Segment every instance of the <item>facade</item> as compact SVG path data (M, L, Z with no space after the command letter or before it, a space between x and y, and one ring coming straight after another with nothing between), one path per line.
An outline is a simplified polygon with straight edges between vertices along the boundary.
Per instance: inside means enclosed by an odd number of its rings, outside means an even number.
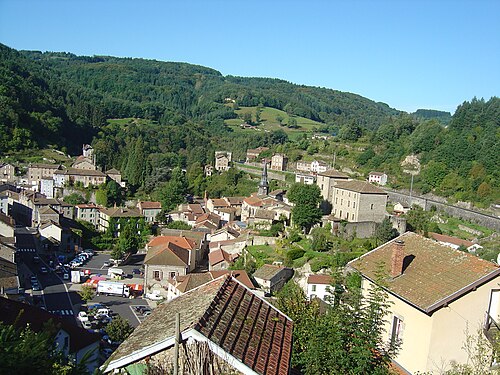
M3 182L11 182L15 181L15 166L9 163L0 163L0 181Z
M271 160L271 164L270 168L271 170L284 171L286 170L287 163L288 161L287 157L283 154L281 154L277 153L272 156Z
M332 169L327 171L323 172L317 174L317 178L316 183L320 188L323 199L331 203L334 201L334 194L335 190L334 189L335 185L339 182L348 181L350 177L334 169Z
M99 221L99 207L92 203L84 204L76 205L76 219L81 220L91 223L97 230Z
M332 203L332 215L336 218L350 222L358 222L369 221L381 223L386 216L387 193L384 191L364 181L353 181L339 182L334 188L334 199Z
M311 163L306 161L297 161L296 165L296 169L297 171L306 172L311 172Z
M83 156L79 156L76 160L71 166L72 168L84 170L95 170L97 169L92 159L88 157Z
M49 199L54 198L54 180L52 179L48 179L44 178L40 180L40 193L44 195Z
M52 179L55 172L61 170L61 165L45 164L31 164L28 168L28 173L27 175L28 179L28 183L33 185L38 185L41 179Z
M307 289L306 294L308 299L311 300L315 298L318 298L328 303L330 303L329 299L334 297L331 288L333 288L331 285L333 281L331 275L318 274L316 275L310 275L307 280Z
M257 269L253 275L253 277L263 290L268 293L273 293L279 291L283 287L286 282L292 278L294 272L293 269L285 267L267 264L265 264L258 269Z
M298 183L302 183L307 185L311 185L315 183L317 177L315 175L299 173L296 173L295 176L295 182Z
M408 232L348 263L348 267L361 272L363 290L365 294L375 285L382 275L386 275L382 280L381 286L387 294L389 301L389 318L385 326L387 340L397 340L402 344L394 361L409 373L418 373L440 374L451 368L451 364L466 364L469 360L468 353L463 349L469 334L474 336L480 334L489 339L493 329L498 331L491 322L491 318L498 322L500 317L500 291L498 287L500 271L499 266L462 251L458 251L411 232Z
M122 180L122 177L121 172L116 169L113 168L105 172L106 175L112 180L113 180L122 187L124 187L126 186L125 181Z
M160 213L162 208L161 206L161 202L141 201L140 201L137 206L137 207L142 215L144 216L147 223L153 223L157 222L156 218L159 213Z
M204 172L205 176L211 176L213 173L214 167L212 165L208 164L204 166Z
M225 171L229 170L230 166L230 163L232 159L232 154L231 152L221 151L216 151L215 154L215 169L218 171Z
M137 209L133 209L121 207L116 207L112 208L99 208L98 227L98 231L104 232L108 229L110 221L113 219L124 219L141 218L143 217ZM115 237L119 236L120 228L118 223L114 231Z
M321 161L317 161L315 160L311 162L310 170L314 173L319 173L326 172L328 168L328 165L325 163Z
M97 170L90 170L70 168L65 170L59 170L54 172L54 179L56 187L62 187L66 184L70 184L81 183L83 187L96 186L106 183L107 177L105 174Z
M246 163L255 161L256 157L257 159L261 153L270 149L267 147L259 147L255 149L248 149L246 155Z
M383 186L387 184L388 177L387 174L379 172L371 172L369 173L368 182L373 183L375 183Z
M292 320L266 301L257 296L249 289L237 280L229 276L221 276L158 306L147 319L138 326L134 331L116 350L102 368L105 373L111 373L124 368L132 364L144 366L171 363L174 349L176 317L179 313L180 353L190 352L190 348L208 348L208 361L218 369L216 372L221 374L284 375L289 373L292 343ZM186 359L181 355L179 362L179 374L187 373ZM198 369L206 363L206 357L198 359L191 357ZM169 373L165 366L162 373Z

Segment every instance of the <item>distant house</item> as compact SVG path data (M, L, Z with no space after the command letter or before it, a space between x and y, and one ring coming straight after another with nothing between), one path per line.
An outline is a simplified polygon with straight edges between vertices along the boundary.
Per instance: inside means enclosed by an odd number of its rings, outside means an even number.
M94 186L98 186L106 183L107 177L103 172L96 170L77 169L73 168L69 168L65 170L58 170L54 172L53 176L55 183L56 187L62 187L66 184L70 184L81 183L85 187Z
M452 363L460 365L469 362L469 353L463 349L467 341L478 334L484 339L490 339L498 330L493 323L500 321L500 266L470 254L456 250L414 233L408 232L348 263L348 267L358 271L362 277L362 292L366 295L375 284L379 286L387 293L389 314L385 327L384 341L401 341L401 346L393 360L409 373L427 373L438 374L450 368ZM485 344L482 350L486 356L488 348Z
M386 216L387 193L365 181L357 181L353 180L337 183L334 188L334 200L332 203L332 212L333 216L341 220L345 220L349 222L357 222L370 221L379 223L383 221Z
M15 166L9 163L0 163L0 182L11 182L15 181Z
M96 369L99 363L99 349L100 335L95 333L91 333L84 329L77 326L72 319L61 318L42 309L23 303L0 297L0 321L5 324L10 325L14 325L19 328L29 327L33 331L38 332L42 331L47 322L52 321L56 330L54 340L55 348L59 351L66 357L73 357L76 363L80 363L88 355L86 362L87 370L91 373Z
M317 179L316 183L320 188L323 199L331 203L333 202L334 198L334 188L336 184L340 182L344 182L349 180L348 176L334 169L331 169L324 172L317 173Z
M229 208L230 206L228 202L224 199L215 198L211 198L207 200L206 205L206 209L210 212L214 212L214 210L224 208Z
M315 175L299 173L296 173L295 176L295 182L298 183L302 183L308 185L313 185L315 182L317 177Z
M333 280L331 275L319 274L313 274L308 277L307 282L307 298L310 300L314 298L318 298L324 301L329 303L329 298L333 297L331 289L331 285Z
M410 212L411 207L408 207L410 206L397 202L394 206L393 211L395 215L399 215L406 214L409 210Z
M11 217L1 212L0 213L0 236L5 237L14 237L15 230L16 226L16 224L15 220Z
M286 169L287 164L288 160L287 157L283 154L277 153L272 156L271 161L271 165L270 170L285 171Z
M146 245L146 250L148 251L153 248L167 247L169 243L173 243L189 252L189 259L187 263L189 267L188 272L194 271L194 269L202 259L203 244L191 238L181 235L160 235L152 238Z
M272 305L257 296L241 283L232 277L222 276L189 291L157 307L116 350L102 368L106 374L132 365L140 371L145 368L163 364L161 373L168 373L168 362L172 363L174 348L176 314L180 316L180 347L179 373L185 373L186 359L184 354L197 350L208 351L206 358L189 357L194 366L204 365L207 361L217 369L216 373L225 374L280 375L289 373L292 343L292 321Z
M74 252L81 248L81 236L69 226L66 222L60 223L49 221L40 225L39 230L41 242L47 250L56 251Z
M225 171L229 170L231 161L232 161L232 154L231 152L221 151L216 151L215 154L215 169L218 171Z
M210 176L214 173L213 172L214 167L212 165L208 164L209 165L205 165L204 170L205 177L206 176Z
M137 209L133 209L122 207L116 207L112 208L99 208L98 231L105 232L108 228L112 219L117 219L115 220L124 219L139 219L143 217L141 213ZM114 236L118 237L121 229L119 224L117 223L114 229Z
M55 172L61 170L61 166L57 164L58 165L52 164L40 164L34 163L36 164L32 164L28 167L28 171L27 175L29 183L37 185L41 179L45 178L46 179L52 179Z
M142 215L144 216L147 223L152 223L157 222L156 218L159 213L160 213L162 208L161 206L161 202L141 201L137 203L137 207Z
M267 264L265 264L258 269L257 269L253 275L253 277L255 280L264 291L271 294L278 291L283 287L286 282L292 278L294 273L293 269L285 267Z
M194 264L192 264L192 251L177 244L169 241L165 244L161 244L156 246L148 246L148 250L144 260L144 289L146 293L155 293L166 297L168 288L169 279L174 279L179 276L184 276L194 269Z
M76 219L81 220L91 223L97 230L99 222L99 207L93 203L83 204L76 205Z
M167 300L175 298L191 290L207 283L221 276L228 275L233 277L249 289L255 289L255 288L248 275L245 270L222 270L220 271L212 271L200 273L191 273L185 276L180 276L175 279L170 279L171 284L168 287L168 291Z
M55 185L54 184L54 180L51 178L43 178L39 181L40 187L39 185L40 193L44 195L49 199L54 198L54 189Z
M429 232L429 237L430 237L442 244L450 247L457 250L461 247L465 249L470 252L474 252L479 249L483 247L473 242L465 240L455 237L441 234L432 232Z
M71 166L72 168L84 170L95 170L97 169L92 158L81 155L76 160Z
M260 154L265 151L267 151L270 149L267 147L259 147L255 149L248 149L246 153L246 162L252 162L259 157Z
M387 184L387 180L388 178L387 174L379 172L371 172L369 173L368 182L372 183L376 183L383 186Z
M311 162L311 166L310 168L311 172L315 173L319 173L326 172L328 168L328 164L324 163L326 162L318 161L315 160Z
M0 257L0 296L11 295L18 295L20 286L20 281L18 275L18 269L17 264L10 260Z
M297 171L306 172L311 172L311 163L306 161L304 161L300 160L302 161L297 161L296 165L296 169Z
M110 169L105 172L106 176L110 179L113 180L122 187L124 187L126 186L125 181L122 180L122 177L121 172L116 169Z
M227 270L239 256L239 254L230 254L222 249L219 248L209 253L209 270L214 271Z

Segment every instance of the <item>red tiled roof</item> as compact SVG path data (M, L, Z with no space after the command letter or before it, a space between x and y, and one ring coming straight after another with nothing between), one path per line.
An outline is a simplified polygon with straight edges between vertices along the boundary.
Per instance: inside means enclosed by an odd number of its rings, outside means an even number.
M166 246L169 242L186 249L191 250L196 247L196 243L192 240L188 238L179 236L157 236L150 240L146 247Z
M383 287L408 303L427 313L431 313L449 302L458 298L467 293L475 287L496 277L500 274L500 266L468 253L456 250L424 237L411 232L408 232L348 263L349 266L359 271L366 278L372 281L378 280L381 269L386 275L391 275L391 260L395 240L404 241L404 250L403 273L396 277L386 276Z
M196 214L200 215L204 214L204 211L201 205L199 204L188 204L188 209L192 212Z
M150 248L147 253L144 260L144 264L157 265L172 265L179 266L183 267L189 265L189 250L179 246L169 241L166 245L161 245Z
M217 249L209 253L209 262L211 266L213 266L224 261L226 261L230 264L234 258L229 254L225 251L221 249Z
M330 169L332 170L326 170L328 171L317 173L322 176L340 179L346 179L350 178L346 175L334 169Z
M263 203L261 198L255 196L251 196L244 199L244 202L251 206L255 206L260 207Z
M437 241L442 242L449 243L458 246L463 246L467 248L473 245L474 244L473 242L454 237L446 235L436 233L432 232L428 232L430 236Z
M331 275L319 274L313 274L308 277L307 283L310 284L321 284L328 285L332 283L332 277Z
M229 205L229 204L226 200L218 198L212 198L211 200L214 207L228 207Z

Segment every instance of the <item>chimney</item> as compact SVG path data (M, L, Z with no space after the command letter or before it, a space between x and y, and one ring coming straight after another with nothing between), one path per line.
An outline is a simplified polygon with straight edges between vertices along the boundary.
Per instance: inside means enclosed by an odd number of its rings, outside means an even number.
M401 275L403 272L403 261L405 256L404 251L405 246L404 241L400 240L395 240L392 246L391 267L391 277L394 278Z

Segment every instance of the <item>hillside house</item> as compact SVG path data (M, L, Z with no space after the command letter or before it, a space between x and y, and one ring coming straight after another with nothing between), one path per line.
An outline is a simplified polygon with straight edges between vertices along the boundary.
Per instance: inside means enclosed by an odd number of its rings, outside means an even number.
M316 175L300 173L296 173L295 176L295 182L298 183L302 183L307 185L311 185L315 183L317 177Z
M393 211L395 215L401 215L405 214L410 211L411 207L410 207L407 205L399 202L394 205Z
M195 362L197 367L203 365L208 361L218 369L217 373L231 373L259 375L283 375L289 373L292 344L292 321L272 305L260 298L236 279L226 276L221 276L158 306L146 320L142 322L111 356L102 368L106 374L133 365L140 371L145 368L147 362L149 366L161 365L162 373L168 373L168 363L172 364L175 336L175 323L177 312L180 317L180 353L191 353L206 348L212 354L209 359L190 355L190 360ZM182 354L179 363L179 373L185 373L186 359Z
M368 182L373 183L375 183L383 186L387 184L388 177L387 174L379 172L370 172L368 178Z
M54 198L54 190L55 184L53 179L44 178L39 181L39 190L41 194L50 199Z
M52 179L55 172L61 170L61 166L57 164L58 165L52 164L45 164L35 163L29 165L28 170L27 176L29 184L34 185L38 185L41 179Z
M330 298L333 298L333 290L331 285L333 281L331 275L321 274L313 274L308 276L307 283L307 287L306 294L308 299L311 300L315 298L318 298L330 304Z
M78 156L74 163L71 166L71 168L85 170L97 170L96 166L92 158L86 157L82 155Z
M215 169L220 172L221 171L225 171L229 170L231 161L232 161L232 154L231 152L221 151L216 151L215 154Z
M348 176L334 169L331 169L324 172L317 173L317 178L316 183L319 187L321 191L321 194L324 200L332 203L334 200L334 191L335 193L334 187L340 182L344 182L349 180Z
M210 251L209 256L208 254L209 260L209 271L215 271L226 270L233 264L235 260L239 258L239 253L231 254L220 248L218 248L213 251Z
M91 223L97 230L99 222L99 207L93 203L87 204L80 204L75 206L76 212L76 219L81 220Z
M310 170L314 173L322 173L327 171L329 166L328 165L327 163L320 161L315 160L311 162Z
M55 187L63 187L67 184L71 184L80 183L84 187L94 186L98 186L103 184L107 182L107 176L102 172L97 170L77 169L73 168L69 168L65 170L58 170L54 172L53 176L55 183Z
M194 271L194 269L202 259L203 255L203 243L197 242L190 238L184 236L174 235L162 235L160 236L154 237L147 243L145 247L147 252L153 248L157 248L163 246L168 246L169 243L173 243L181 248L186 249L189 253L189 259L188 264L189 268L188 272Z
M114 236L118 238L120 231L120 224L117 222L121 219L127 221L133 219L139 219L143 217L140 212L136 209L127 208L123 207L116 207L112 208L99 208L98 227L99 232L106 232L109 226L111 221L115 220Z
M258 158L261 153L269 150L269 148L267 147L259 147L255 149L248 149L246 153L246 162L249 163L249 162L253 162Z
M212 271L200 273L191 273L185 276L179 276L174 280L170 279L171 284L169 284L168 289L167 300L175 298L191 290L207 283L219 277L226 275L233 277L249 289L255 289L255 288L248 275L245 270L222 270L220 271Z
M332 215L341 220L345 220L349 222L360 222L369 221L381 223L386 216L387 193L365 181L353 181L338 182L334 188L334 200L332 203Z
M451 368L451 363L462 364L468 362L468 354L463 348L467 338L467 332L473 335L486 333L486 338L490 337L490 328L495 328L492 319L498 322L500 318L499 266L462 251L458 251L412 232L408 232L348 263L348 267L357 271L362 275L362 288L364 293L378 283L387 294L389 303L389 318L385 326L385 336L387 340L400 341L401 347L394 360L409 373L420 373L440 374Z
M5 182L3 183L9 182L13 182L16 180L15 175L15 166L9 163L0 163L0 182Z
M271 170L284 171L286 170L288 159L284 154L277 153L272 156L271 160L271 164L270 168Z
M112 168L114 169L107 170L105 173L107 177L111 180L113 180L119 185L123 188L127 187L125 181L122 180L122 176L120 171L116 169Z
M292 278L294 273L293 269L285 267L274 265L269 264L265 264L254 272L253 277L259 285L261 289L270 294L274 293L278 291L284 286L286 282Z
M311 163L307 161L303 161L301 160L296 162L296 169L297 171L306 172L311 172Z
M140 201L139 203L138 201L137 207L142 216L144 216L146 222L151 224L157 222L156 218L159 213L160 213L162 208L161 206L161 202L144 201Z
M208 177L211 176L212 176L214 168L212 165L208 164L204 166L204 175Z
M435 240L441 244L445 245L457 250L461 248L465 249L470 252L474 252L478 249L483 247L473 242L465 240L455 237L432 232L429 232L429 237Z

